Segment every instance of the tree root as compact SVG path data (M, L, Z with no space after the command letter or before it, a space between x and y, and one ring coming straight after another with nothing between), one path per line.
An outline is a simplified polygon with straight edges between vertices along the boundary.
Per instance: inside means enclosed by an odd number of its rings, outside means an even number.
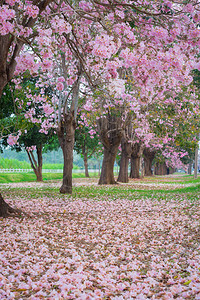
M16 208L12 208L10 205L5 202L0 192L0 217L6 218L7 217L22 217L22 216L27 214L25 213L21 210Z
M23 214L22 210L14 208L13 208L7 204L6 205L1 212L0 217L21 217L24 213Z

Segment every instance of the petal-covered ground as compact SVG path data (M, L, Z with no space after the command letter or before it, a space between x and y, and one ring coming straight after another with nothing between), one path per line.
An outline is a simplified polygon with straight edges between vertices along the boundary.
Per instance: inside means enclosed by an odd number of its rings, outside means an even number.
M200 194L191 197L183 193L170 193L161 198L150 194L137 197L131 192L125 197L110 196L102 195L94 198L72 197L62 196L53 192L40 192L40 197L37 196L37 189L34 198L32 189L10 189L11 193L8 200L8 189L3 190L8 201L29 214L21 218L14 218L0 219L1 232L0 249L0 299L116 299L200 299Z
M129 179L129 183L120 183L121 186L126 186L124 187L131 186L132 188L139 189L148 189L152 190L157 189L155 190L162 189L174 189L191 186L193 184L187 183L171 182L166 182L166 184L162 178L163 182L157 181L158 182L153 181L149 182L148 180L143 181L136 179ZM15 188L25 188L23 187L30 188L46 188L48 187L53 188L57 187L58 189L61 185L62 184L58 181L50 181L48 182L30 182L6 183L1 184L1 186ZM73 181L73 186L98 186L98 179L96 178L74 178ZM168 181L169 179L171 177L168 177Z

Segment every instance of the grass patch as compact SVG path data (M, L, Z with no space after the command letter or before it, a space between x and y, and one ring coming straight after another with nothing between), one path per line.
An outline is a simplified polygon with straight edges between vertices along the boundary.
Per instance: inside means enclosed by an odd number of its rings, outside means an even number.
M11 183L28 182L32 182L36 181L36 177L34 173L33 172L27 173L16 173L12 172L14 173L0 173L0 183ZM44 181L55 180L62 180L63 176L63 174L61 173L43 173L43 179ZM85 177L84 173L76 173L71 176L74 178L83 178ZM90 174L93 175L95 178L95 174ZM97 173L96 176L97 178Z
M29 188L23 187L16 188L10 187L0 187L6 197L20 197L25 199L28 198L39 199L37 198L48 197L54 199L81 199L85 200L89 199L102 200L106 200L106 201L122 199L128 199L132 201L139 199L154 199L159 200L182 199L186 199L194 201L200 198L200 185L188 187L180 188L172 190L158 190L142 189L132 188L134 187L129 185L99 186L74 186L72 195L65 194L65 195L59 193L59 187L49 187L48 182L43 186L37 186Z
M147 177L143 178L140 182L151 182L158 183L175 184L190 184L195 183L193 184L200 183L200 176L196 179L195 180L193 175L189 175L185 174L185 175L176 176L172 177L164 176L159 176Z
M0 183L4 183L17 182L26 182L35 181L36 179L36 177L34 173L0 173Z
M157 197L166 198L167 195L185 194L186 192L189 196L193 196L196 197L198 193L200 196L200 185L195 186L187 187L171 190L160 190L162 189L157 190L153 190L139 189L128 186L123 186L119 185L119 186L110 186L84 187L82 186L78 187L74 187L73 191L73 195L74 197L87 198L96 198L103 196L103 197L122 198L128 198L133 196L138 195L138 197Z
M98 200L102 199L107 200L128 199L132 200L141 199L153 199L162 200L166 199L186 198L191 200L200 199L200 177L196 180L191 179L191 176L181 176L174 179L183 179L182 183L188 183L188 178L192 185L186 187L182 187L172 189L167 186L160 186L156 187L156 185L143 185L143 183L155 183L155 177L147 178L147 180L135 181L129 184L104 185L100 186L94 185L85 185L87 186L76 185L76 182L81 183L76 179L72 195L64 195L59 193L59 187L54 187L47 182L58 180L62 180L62 173L43 173L44 185L33 184L30 188L25 187L6 187L2 186L1 188L6 198L11 197L18 196L24 199L28 198L39 199L37 198L47 197L55 199L81 199L85 200L90 199L94 199ZM6 174L0 174L0 183L19 182L35 182L35 177L34 173L10 173ZM157 177L156 179L158 184L169 183L162 181L168 177ZM85 177L83 173L76 174L73 174L73 178L83 178ZM140 186L134 185L134 182L138 182ZM173 177L171 183L180 183L180 182L173 181ZM92 183L92 179L87 181Z

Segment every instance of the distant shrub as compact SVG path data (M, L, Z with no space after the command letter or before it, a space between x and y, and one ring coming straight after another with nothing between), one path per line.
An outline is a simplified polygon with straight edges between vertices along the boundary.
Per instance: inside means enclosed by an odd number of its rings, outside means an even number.
M0 158L0 168L3 169L31 169L31 167L29 163L24 161L19 161L16 159L8 159Z
M14 159L0 158L0 169L31 169L31 164L25 161L19 161L16 159ZM43 165L43 169L58 169L62 170L63 168L63 164L54 164L44 163ZM74 169L81 169L78 166L74 165L73 168Z

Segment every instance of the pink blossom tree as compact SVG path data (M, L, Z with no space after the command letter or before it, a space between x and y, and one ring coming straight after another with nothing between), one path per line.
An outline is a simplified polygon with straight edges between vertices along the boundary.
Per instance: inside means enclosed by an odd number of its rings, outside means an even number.
M144 157L146 161L147 170L146 171L146 175L151 175L149 171L148 172L150 162L155 156L156 152L158 152L159 159L156 160L159 162L165 162L166 166L163 168L171 167L172 169L181 167L184 169L185 167L182 161L188 154L186 153L193 151L196 144L199 130L199 105L198 96L193 86L183 87L183 89L174 100L168 96L165 101L161 103L156 107L151 108L152 112L149 115L149 122L150 122L152 131L156 134L157 139L151 142L144 150Z
M173 90L175 94L180 84L188 85L192 80L190 70L195 68L197 63L196 56L199 43L198 15L199 3L192 0L190 4L164 1L160 4L156 1L136 1L132 3L112 1L102 3L97 1L73 3L66 1L24 1L5 0L1 5L0 23L0 91L13 76L22 74L28 68L32 74L43 74L48 72L48 81L50 78L49 74L55 74L54 62L64 55L65 59L71 57L70 65L74 67L74 74L68 77L64 67L61 74L52 75L54 84L57 80L57 90L63 93L56 98L65 100L58 102L59 114L63 117L59 120L58 133L63 149L63 153L72 152L73 146L76 105L82 76L92 95L92 105L108 107L115 105L119 107L137 105L139 98L141 102L151 102L165 97L166 91ZM115 120L116 126L113 130L113 112L110 118L111 129L107 126L108 122L104 117L99 121L100 127L109 129L104 137L108 138L108 133L115 132L116 136L109 141L109 148L121 141L121 120L125 125L127 118L127 111L123 109L123 118ZM66 157L67 163L64 167L64 174L61 192L72 192L71 172L72 164L72 155ZM8 206L1 200L1 215L8 213ZM44 130L51 122L47 118L44 122ZM57 79L64 74L65 83ZM65 104L61 108L60 103ZM126 77L130 72L131 76Z
M100 108L98 123L99 133L101 140L104 145L104 159L99 183L115 183L113 168L115 157L126 125L129 119L129 113L125 108L133 109L142 103L149 103L164 99L167 92L172 91L175 96L180 87L180 83L187 85L193 80L190 74L191 68L195 66L197 52L195 46L198 42L198 32L196 28L196 18L195 9L191 11L191 7L183 4L177 5L168 2L159 7L153 0L147 10L145 0L143 4L146 10L137 9L137 6L131 5L135 12L127 10L128 5L124 3L119 13L117 3L108 4L95 2L90 4L82 1L79 6L79 13L76 7L70 6L70 17L74 22L73 15L75 11L78 15L75 28L69 17L65 15L63 21L68 22L67 35L62 26L58 29L62 35L57 43L57 49L67 54L74 61L69 63L74 66L76 79L72 80L71 89L66 91L67 76L70 82L66 69L66 64L61 67L65 80L65 84L59 81L56 88L61 92L65 105L59 111L64 117L58 126L58 133L67 167L64 167L63 184L60 191L64 193L72 191L71 182L71 173L72 165L68 162L72 161L72 152L74 140L75 114L74 109L77 105L81 73L91 95L86 106L93 109ZM190 32L193 38L192 43L180 34L181 30ZM97 16L105 19L102 27L102 22L96 20ZM115 7L115 14L110 11L111 6ZM191 13L192 19L186 18ZM115 114L114 107L118 108ZM57 18L56 25L60 22ZM92 30L87 30L92 25ZM65 133L71 128L68 134ZM165 24L166 29L162 29ZM65 137L70 134L70 138ZM153 17L149 17L151 13ZM68 115L68 123L66 118Z

